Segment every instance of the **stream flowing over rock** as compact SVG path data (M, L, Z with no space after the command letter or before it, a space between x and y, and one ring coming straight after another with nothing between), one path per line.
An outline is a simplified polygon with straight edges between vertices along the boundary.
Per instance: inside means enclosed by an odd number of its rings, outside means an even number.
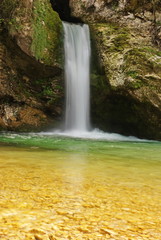
M156 139L161 140L161 2L156 0L71 0L66 2L54 0L24 0L20 1L16 0L2 0L0 4L1 13L0 20L1 21L0 38L0 130L33 131L42 129L46 127L53 126L61 120L64 98L63 63L64 62L63 51L63 32L62 23L60 18L71 21L81 21L89 24L91 36L92 52L91 75L91 113L93 126L109 132L115 132L127 135L134 135L141 138ZM58 13L53 10L54 6Z

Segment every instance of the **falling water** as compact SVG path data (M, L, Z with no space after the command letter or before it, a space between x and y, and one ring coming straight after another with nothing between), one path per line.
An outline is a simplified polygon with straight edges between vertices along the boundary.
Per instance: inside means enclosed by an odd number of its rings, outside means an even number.
M65 53L65 68L66 90L66 101L65 124L65 131L79 131L81 132L88 131L90 127L89 112L90 86L89 88L90 82L89 78L90 70L90 41L89 30L88 25L84 24L82 25L63 22L64 31L65 35L64 45Z

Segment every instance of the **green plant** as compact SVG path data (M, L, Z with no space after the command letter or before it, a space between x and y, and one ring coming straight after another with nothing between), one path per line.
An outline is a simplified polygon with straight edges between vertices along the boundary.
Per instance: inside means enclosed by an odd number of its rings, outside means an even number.
M131 70L127 72L126 71L126 75L131 77L135 79L136 77L137 79L138 73L139 72Z
M45 87L47 88L44 88L42 93L43 93L44 96L47 96L45 95L52 97L54 96L54 92L53 91L50 87Z

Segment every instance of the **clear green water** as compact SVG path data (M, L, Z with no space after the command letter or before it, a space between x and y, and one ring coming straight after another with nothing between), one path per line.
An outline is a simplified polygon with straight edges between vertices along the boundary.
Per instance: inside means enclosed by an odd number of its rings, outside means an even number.
M161 225L161 142L114 142L91 140L86 140L47 136L5 134L0 136L0 184L1 188L0 201L0 235L2 239L16 239L20 240L27 239L79 239L114 239L118 240L135 239L161 239L161 230L159 226Z

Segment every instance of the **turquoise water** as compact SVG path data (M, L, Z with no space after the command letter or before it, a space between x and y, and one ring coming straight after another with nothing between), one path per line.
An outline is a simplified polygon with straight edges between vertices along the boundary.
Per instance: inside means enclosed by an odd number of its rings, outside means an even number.
M156 160L161 161L161 142L149 141L113 141L90 139L82 139L74 138L59 136L49 136L33 134L12 134L8 133L8 134L5 133L0 135L0 143L6 144L10 144L16 146L22 147L23 146L27 146L33 148L38 148L56 150L64 151L79 152L93 152L97 153L106 154L110 156L115 156L127 158L131 157L135 159L150 160Z

